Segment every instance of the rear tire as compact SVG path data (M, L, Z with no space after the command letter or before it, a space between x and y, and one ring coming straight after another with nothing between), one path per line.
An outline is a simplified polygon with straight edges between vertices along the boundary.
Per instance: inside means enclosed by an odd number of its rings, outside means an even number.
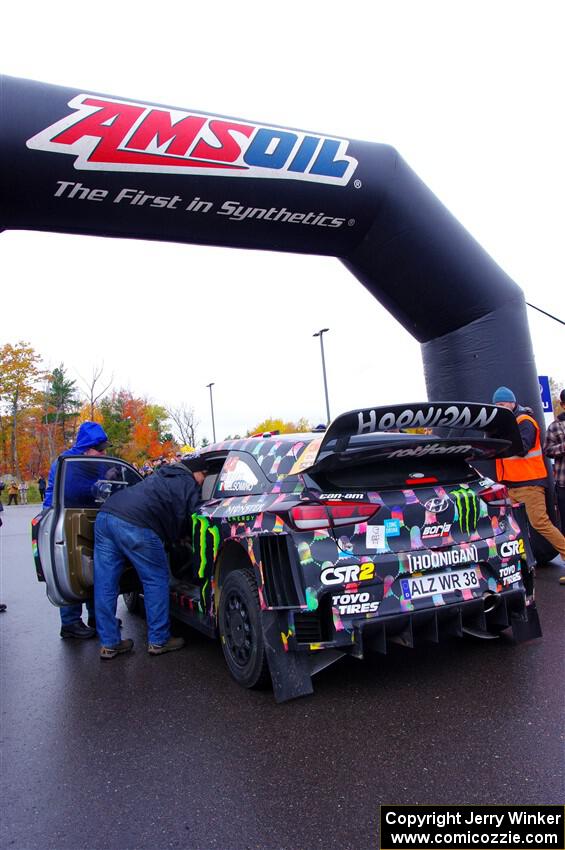
M246 688L260 688L269 684L270 680L263 635L258 591L254 575L250 568L229 573L222 586L219 609L219 628L223 652L230 673L237 683Z

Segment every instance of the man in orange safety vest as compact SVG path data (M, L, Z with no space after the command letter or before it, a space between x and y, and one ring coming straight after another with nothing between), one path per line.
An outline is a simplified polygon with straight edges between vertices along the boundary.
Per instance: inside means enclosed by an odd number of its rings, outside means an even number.
M492 400L493 404L511 410L516 417L524 448L525 456L515 456L496 460L497 479L508 487L509 496L516 501L524 503L530 525L554 547L565 561L565 536L552 523L547 512L545 491L548 486L548 476L543 457L541 442L541 431L531 409L519 405L513 392L509 388L502 386L495 391Z

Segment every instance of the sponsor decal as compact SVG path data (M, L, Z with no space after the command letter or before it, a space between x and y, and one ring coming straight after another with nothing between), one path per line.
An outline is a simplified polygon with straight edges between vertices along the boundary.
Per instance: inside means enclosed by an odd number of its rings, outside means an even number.
M448 497L437 497L427 500L424 504L425 509L430 512L435 514L440 513L444 511L450 506L451 502Z
M522 575L520 570L514 574L508 576L502 577L502 582L504 586L512 585L517 582L522 580Z
M349 615L356 614L375 613L378 609L379 605L379 601L372 600L371 595L367 592L360 592L356 593L345 593L332 596L332 606L337 609L340 615Z
M388 458L413 457L419 457L428 455L465 454L472 451L472 446L468 445L445 446L437 443L405 449L399 449L389 453L385 456Z
M506 566L500 568L499 573L501 578L508 577L514 575L519 568L514 564Z
M494 419L499 411L495 409L487 409L483 406L477 413L473 414L468 406L451 405L445 406L436 406L430 405L421 410L416 407L409 408L399 413L392 411L382 414L377 421L377 411L373 409L358 412L358 434L371 433L377 431L400 430L406 428L458 427L485 429ZM369 418L364 419L367 413Z
M243 524L248 523L256 519L256 514L249 514L251 515L246 515L230 516L226 517L226 521L229 523L239 524Z
M445 551L430 552L419 554L408 554L408 563L410 572L417 572L436 568L444 566L452 566L477 561L478 559L478 553L475 545L471 545L465 548L453 549Z
M315 461L323 438L317 438L309 443L294 464L288 475L295 475L310 467Z
M427 538L433 537L448 536L452 525L451 523L443 523L430 526L425 526L422 531L422 539Z
M457 509L457 515L456 520L458 521L461 532L468 534L476 530L478 517L478 499L474 492L467 488L460 488L455 490L450 491L450 495L454 497Z
M272 126L227 119L217 116L86 94L77 94L67 105L74 111L27 140L29 149L73 155L75 169L111 171L189 174L301 180L344 186L348 184L358 165L358 161L347 154L349 142L344 139L289 130Z
M385 519L384 522L385 537L395 537L400 535L400 520L396 519Z
M363 500L363 493L321 493L319 497L321 501L329 501L352 500Z
M365 563L360 565L347 565L341 566L331 565L323 569L321 573L321 580L324 585L347 584L370 580L374 579L374 563Z
M515 540L502 542L499 547L499 552L502 558L525 555L525 543L522 537ZM503 574L501 569L501 575Z
M258 502L246 504L245 505L239 504L229 505L227 508L227 515L232 517L237 516L239 517L243 515L241 511L244 507L247 516L250 513L258 513L262 511L266 502L264 501L258 501Z
M366 539L365 544L367 549L371 548L376 549L386 549L386 542L385 525L368 525L366 531Z
M221 491L249 492L258 484L258 479L248 465L241 458L234 456L226 460L220 476L218 488Z

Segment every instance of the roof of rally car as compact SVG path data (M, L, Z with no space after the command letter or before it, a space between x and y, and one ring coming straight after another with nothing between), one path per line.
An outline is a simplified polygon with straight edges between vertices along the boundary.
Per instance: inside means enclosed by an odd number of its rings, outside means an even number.
M252 455L268 478L279 478L298 473L308 468L315 460L318 454L324 434L319 432L302 432L260 437L252 437L215 442L198 451L198 455L204 457L224 456L230 452L244 452ZM394 441L414 441L415 434L403 433L380 432L371 434L356 436L351 441L351 449L374 446Z
M469 402L425 402L360 409L344 413L332 421L326 430L294 434L270 434L214 443L197 453L208 458L219 457L231 451L251 453L269 479L278 478L325 467L365 460L373 457L386 458L454 455L482 460L509 456L522 452L523 446L514 415L509 411L496 406ZM405 429L417 429L417 433L406 433Z

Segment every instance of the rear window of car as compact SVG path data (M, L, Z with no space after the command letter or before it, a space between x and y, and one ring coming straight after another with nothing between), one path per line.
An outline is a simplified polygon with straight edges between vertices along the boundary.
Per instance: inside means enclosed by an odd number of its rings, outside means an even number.
M317 473L311 477L324 489L350 489L369 490L392 487L402 489L417 485L420 479L436 478L439 484L447 484L467 482L477 478L477 472L460 458L439 459L423 458L397 458L368 461L352 464L339 468Z

